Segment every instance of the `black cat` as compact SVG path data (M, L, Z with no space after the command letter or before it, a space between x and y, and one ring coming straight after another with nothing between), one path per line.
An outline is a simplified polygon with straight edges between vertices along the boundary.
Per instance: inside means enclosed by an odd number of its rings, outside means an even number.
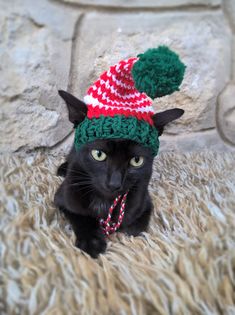
M148 190L148 186L151 176L152 171L153 157L149 149L142 146L134 141L121 139L116 139L112 140L96 140L90 143L84 144L78 152L73 147L65 162L58 169L57 175L66 177L55 195L55 204L65 215L70 222L76 235L76 246L88 253L94 258L105 251L106 247L106 237L100 225L99 219L107 217L108 211L114 200L119 195L124 195L128 190L125 212L119 231L135 236L147 229L152 209L152 205ZM59 91L60 96L64 99L68 107L69 117L70 121L76 126L84 119L87 113L87 109L86 104L64 91ZM176 108L153 115L153 119L159 135L161 135L166 124L178 118L183 115L184 111ZM117 220L120 206L113 212L112 219Z

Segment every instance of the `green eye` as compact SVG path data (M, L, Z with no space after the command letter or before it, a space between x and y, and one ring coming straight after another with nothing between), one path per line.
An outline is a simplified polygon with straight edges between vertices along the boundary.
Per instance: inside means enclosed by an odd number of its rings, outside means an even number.
M140 156L137 156L133 157L130 161L130 165L134 167L138 167L142 166L144 162L144 158Z
M103 161L105 160L107 156L103 151L99 150L92 150L91 153L92 157L97 161Z

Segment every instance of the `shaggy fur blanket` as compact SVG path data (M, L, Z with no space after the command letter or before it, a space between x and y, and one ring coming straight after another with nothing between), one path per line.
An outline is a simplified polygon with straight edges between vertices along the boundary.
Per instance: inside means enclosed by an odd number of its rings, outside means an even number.
M25 156L2 156L0 166L0 200L1 204L0 231L0 314L48 315L72 314L87 315L98 314L102 315L131 314L141 315L168 314L235 314L235 157L229 153L200 152L183 154L165 153L156 158L150 190L155 207L149 231L135 238L118 233L111 236L106 253L95 260L74 246L74 236L69 225L58 211L54 208L52 200L61 179L55 176L56 168L64 158L39 153Z

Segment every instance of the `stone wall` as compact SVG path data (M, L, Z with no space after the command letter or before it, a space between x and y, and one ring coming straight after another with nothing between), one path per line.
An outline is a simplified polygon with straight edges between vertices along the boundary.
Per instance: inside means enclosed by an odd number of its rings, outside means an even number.
M161 150L181 150L186 151L202 149L229 150L235 149L235 0L229 0L61 0L42 0L38 1L24 0L13 0L9 2L0 1L0 134L0 152L8 152L34 150L40 148L57 152L67 151L73 140L72 127L68 121L66 107L57 94L57 89L66 89L81 98L90 84L105 70L120 59L134 56L148 48L164 44L175 50L187 66L185 78L180 91L157 100L154 105L156 111L178 107L185 109L185 115L178 121L169 125L161 139Z

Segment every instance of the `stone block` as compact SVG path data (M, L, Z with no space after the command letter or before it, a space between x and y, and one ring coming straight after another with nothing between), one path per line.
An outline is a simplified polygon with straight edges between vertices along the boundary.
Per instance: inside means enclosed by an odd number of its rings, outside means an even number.
M215 108L217 97L229 80L231 69L231 34L222 13L167 13L158 14L142 12L143 13L121 14L91 13L86 15L80 28L76 47L72 77L72 90L78 97L82 98L90 84L94 82L102 72L121 59L135 56L149 48L157 47L159 45L166 45L177 52L187 67L184 81L181 87L181 91L155 100L154 104L155 110L159 111L176 107L183 108L186 112L181 119L165 130L170 134L176 134L182 132L198 131L215 127Z
M78 0L60 0L60 1L79 5L98 6L125 8L145 8L149 7L154 8L169 8L174 7L195 6L204 6L215 7L221 5L221 0L156 0L133 0Z
M224 10L227 15L228 15L230 23L233 29L233 30L235 34L235 1L233 0L224 0L223 3Z
M232 64L233 62L232 69L232 79L234 83L235 81L235 35L233 36L232 45Z
M165 135L163 134L160 138L160 148L159 152L188 152L198 151L209 150L217 152L235 152L235 147L225 143L221 138L216 129L212 129L210 130L197 132L177 135Z
M222 135L227 141L235 146L235 85L233 84L229 84L221 94L218 99L218 106L217 117L218 127Z
M39 2L25 1L15 1L15 6L10 7L2 2L0 6L0 25L3 35L0 41L0 58L1 62L0 75L0 152L9 152L19 150L20 148L31 149L38 147L51 147L68 135L72 128L68 120L66 106L57 94L57 90L62 88L66 89L68 85L73 31L78 15L73 13L66 15L65 9L58 8L43 0Z

